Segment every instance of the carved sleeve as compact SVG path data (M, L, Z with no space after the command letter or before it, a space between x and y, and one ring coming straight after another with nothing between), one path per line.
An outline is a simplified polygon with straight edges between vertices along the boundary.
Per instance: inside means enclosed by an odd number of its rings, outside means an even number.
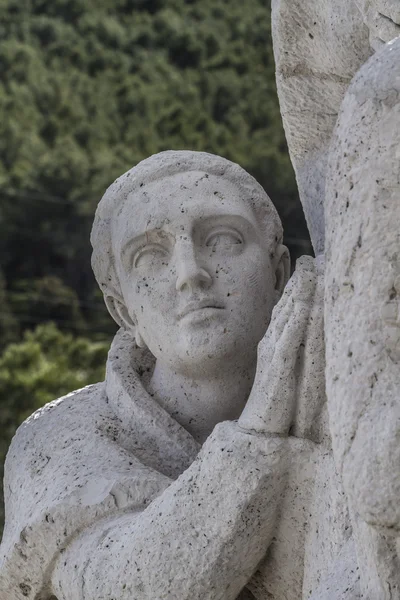
M200 600L223 598L227 600L236 598L265 553L273 534L277 508L284 485L286 466L286 440L251 435L243 431L234 423L226 422L217 426L192 465L143 511L135 514L129 512L103 521L82 533L60 557L53 576L54 592L59 600L99 600L112 598L116 600L152 600L160 598Z

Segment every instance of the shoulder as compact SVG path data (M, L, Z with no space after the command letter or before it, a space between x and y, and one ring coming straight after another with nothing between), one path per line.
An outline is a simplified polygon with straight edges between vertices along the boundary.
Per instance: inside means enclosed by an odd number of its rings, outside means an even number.
M99 407L102 402L105 398L105 386L104 382L99 382L71 392L66 395L48 403L37 410L23 422L17 431L16 436L39 430L48 424L52 424L55 419L66 418L71 421L79 416L85 418L90 408L96 405Z
M21 425L12 441L5 464L5 500L6 514L4 534L0 551L0 596L15 599L20 597L18 582L23 581L32 591L31 595L40 594L46 584L45 578L55 559L77 532L81 532L105 517L110 518L126 510L136 511L166 488L169 482L150 472L115 440L111 432L120 427L108 404L104 383L99 383L74 392L48 404L36 412Z
M5 462L4 486L6 510L6 524L25 512L32 516L38 506L57 504L64 501L71 491L76 490L96 467L96 454L102 457L108 454L103 439L98 433L99 422L110 420L103 382L73 392L46 405L31 415L18 429L11 443Z
M118 491L124 505L137 505L145 494L142 488L156 479L133 454L122 447L114 434L122 425L109 408L104 383L99 383L74 392L50 403L37 411L20 426L13 439L6 459L4 482L6 517L5 535L19 523L24 528L27 523L42 522L45 515L61 512L71 512L71 518L74 523L78 506L84 515L94 507L114 505L113 495Z
M105 414L107 408L104 381L70 393L45 405L36 411L20 425L12 441L7 455L6 466L6 471L16 459L19 464L23 456L30 457L34 454L38 455L51 446L53 450L62 447L63 443L75 435L85 432L87 436L93 429L93 422L98 415L101 419L101 413Z
M5 463L5 483L6 527L16 519L26 522L39 517L43 510L68 505L87 505L92 506L100 504L107 498L114 487L133 487L135 492L125 494L130 502L146 481L152 481L154 477L134 454L122 446L115 432L119 432L123 426L122 421L110 409L104 383L99 383L71 393L44 406L27 419L18 429L12 441Z

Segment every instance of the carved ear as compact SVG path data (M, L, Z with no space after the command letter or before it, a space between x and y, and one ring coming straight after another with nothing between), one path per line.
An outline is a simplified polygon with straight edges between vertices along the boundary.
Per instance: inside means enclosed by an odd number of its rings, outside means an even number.
M106 295L108 296L104 296L105 303L108 310L114 320L119 326L128 331L132 331L134 333L136 328L136 324L131 317L123 301L111 295Z
M290 255L287 247L282 244L277 247L275 254L274 260L276 265L275 270L275 288L278 300L280 298L286 285L286 284L290 277Z

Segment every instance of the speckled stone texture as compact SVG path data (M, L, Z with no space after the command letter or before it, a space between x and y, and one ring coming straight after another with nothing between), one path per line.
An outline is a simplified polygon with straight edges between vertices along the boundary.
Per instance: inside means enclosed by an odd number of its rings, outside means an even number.
M344 95L353 77L372 52L400 34L400 0L273 0L273 36L277 84L282 117L292 161L295 170L300 195L316 254L324 251L324 202L327 159L333 131Z
M106 384L91 386L60 399L34 414L18 431L7 458L7 525L2 550L1 598L47 598L54 593L59 600L185 598L234 599L247 582L246 597L259 599L282 598L358 598L347 591L357 589L357 572L346 507L335 472L324 423L326 417L324 405L311 439L266 435L272 420L267 410L263 432L245 430L245 422L219 424L198 453L201 446L151 399L144 387L153 362L147 352L137 348L128 334L118 333L108 359ZM274 339L279 326L296 335L295 323L276 311L275 323L263 345L263 353L271 352L268 339ZM301 282L300 308L291 304L296 291L288 292L281 309L301 311L309 296L303 294L313 276L306 268L307 282ZM294 400L293 394L284 394L282 415L276 408L274 416L284 432L290 422L283 426L286 409ZM306 377L302 401L320 397L318 387ZM258 375L258 389L262 386L265 364ZM280 343L275 359L285 360ZM318 357L320 341L311 348ZM257 403L257 394L253 393L251 403ZM248 423L250 408L244 418Z
M362 597L370 600L400 598L399 518L400 496L399 458L400 438L398 387L398 256L400 249L398 229L399 206L399 66L400 0L273 0L273 34L279 98L288 144L298 183L300 195L316 253L322 252L327 244L325 311L327 347L327 387L331 430L337 467L348 496L361 575Z
M331 140L341 103L353 77L373 52L400 34L400 0L272 0L272 25L277 85L282 117L291 158L295 170L299 192L316 255L324 251L324 210L326 169Z
M331 428L336 461L349 499L356 535L364 598L388 600L400 598L400 324L399 316L400 264L400 38L380 49L358 73L346 94L334 135L327 180L326 213L327 253L326 297L327 383Z
M323 257L300 259L287 286L289 263L279 219L268 196L251 176L236 164L206 153L169 151L151 157L124 174L108 189L99 206L92 234L93 267L110 313L120 327L108 356L106 381L69 394L38 411L20 427L10 446L5 469L6 524L0 552L0 600L400 600L400 453L399 364L400 358L399 280L400 40L381 46L399 32L399 0L273 0L273 22L278 88L286 133L304 207L317 254L324 250L326 226L326 268ZM376 49L375 55L351 78ZM324 313L327 351L325 364Z
M0 555L0 600L205 600L353 600L360 598L358 568L347 502L334 463L328 423L324 378L323 301L323 259L302 258L282 296L288 273L288 254L282 243L282 226L266 193L243 169L219 157L194 152L168 152L149 158L112 184L99 207L92 236L94 248L93 265L109 311L121 327L110 350L105 382L77 391L44 407L20 426L8 453L5 472L6 525Z
M353 76L371 53L368 29L364 23L361 12L353 0L273 0L272 30L276 65L276 76L281 112L291 159L295 170L299 191L315 252L319 255L324 249L324 196L326 165L330 142L342 100Z

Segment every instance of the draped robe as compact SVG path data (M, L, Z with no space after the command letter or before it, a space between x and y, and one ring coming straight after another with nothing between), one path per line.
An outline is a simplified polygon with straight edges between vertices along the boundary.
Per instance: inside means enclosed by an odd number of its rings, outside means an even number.
M345 499L336 475L329 441L319 442L289 437L289 456L278 446L285 441L251 434L231 422L219 423L202 447L147 393L146 386L154 364L149 352L139 349L125 332L117 333L108 358L106 381L72 393L35 412L17 431L7 456L5 474L6 525L0 555L0 598L10 600L46 600L55 596L58 600L190 599L235 599L278 600L359 598L355 557Z

